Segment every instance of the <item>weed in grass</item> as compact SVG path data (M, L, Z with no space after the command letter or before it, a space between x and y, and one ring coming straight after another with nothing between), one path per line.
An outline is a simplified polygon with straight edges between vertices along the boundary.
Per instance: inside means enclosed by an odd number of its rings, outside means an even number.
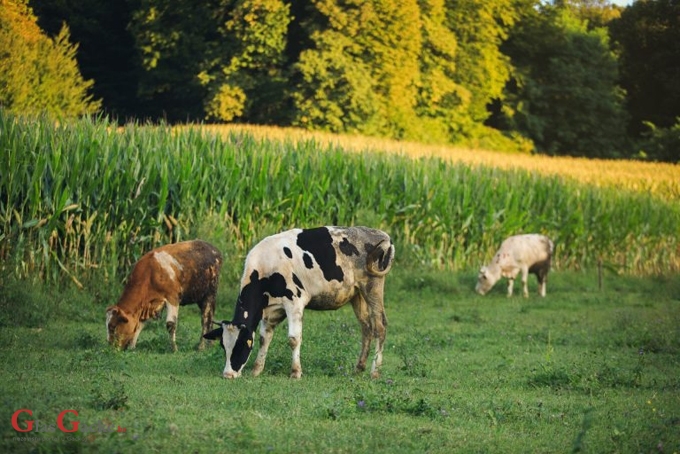
M94 383L91 393L91 407L97 410L120 410L128 408L128 396L126 392L124 383L118 379L101 376Z
M588 431L592 425L592 417L593 409L589 408L584 412L583 419L581 425L581 429L577 435L573 443L572 449L572 453L577 453L585 451L585 437Z
M395 351L402 363L400 368L407 376L414 377L427 377L428 369L425 346L425 342L414 342L412 343L401 343L395 346L394 352Z
M414 396L418 392L400 392L397 388L384 384L377 387L369 386L357 391L355 398L355 407L358 412L397 414L404 414L419 417L436 418L446 416L448 413L445 409L430 402L430 400L422 396L418 397Z
M74 347L77 349L88 350L93 349L101 345L101 341L100 337L98 337L88 332L79 333L74 342Z

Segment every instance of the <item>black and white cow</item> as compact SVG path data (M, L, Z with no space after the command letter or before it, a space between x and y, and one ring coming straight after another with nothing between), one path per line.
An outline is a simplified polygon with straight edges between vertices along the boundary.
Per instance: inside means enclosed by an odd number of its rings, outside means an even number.
M253 247L247 256L234 315L232 321L222 321L219 327L204 336L208 339L220 339L226 354L226 363L223 373L224 378L238 378L252 351L256 328L259 324L260 347L253 369L253 375L257 376L262 372L275 327L287 317L289 345L292 349L292 363L291 378L300 378L302 374L300 359L304 308L315 310L336 310L350 301L362 330L362 347L356 367L357 371L364 371L371 342L375 339L375 354L371 369L371 377L378 378L381 364L387 324L384 306L384 287L385 277L391 268L394 256L394 247L389 236L385 232L365 227L335 227L329 226L310 229L294 229L269 236Z
M523 296L528 297L528 289L527 282L529 273L536 274L539 284L539 295L546 296L546 288L547 276L551 266L551 261L554 249L553 243L548 237L538 234L523 234L508 237L501 245L490 263L480 269L476 288L476 292L482 295L488 292L502 276L508 279L507 295L512 297L514 280L520 272L523 286Z

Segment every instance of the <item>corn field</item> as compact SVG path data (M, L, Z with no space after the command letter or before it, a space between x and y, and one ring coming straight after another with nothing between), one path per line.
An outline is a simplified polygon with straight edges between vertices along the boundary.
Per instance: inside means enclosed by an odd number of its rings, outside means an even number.
M5 273L59 283L68 278L79 286L83 278L121 278L145 251L162 244L201 236L221 248L238 268L249 248L264 236L287 228L323 225L369 225L389 231L398 249L397 259L406 265L462 270L475 269L491 257L504 237L521 232L547 233L556 243L556 269L588 269L600 261L613 271L634 274L664 274L680 272L680 203L672 192L660 194L645 188L639 191L614 184L599 185L550 172L452 160L439 156L414 157L378 150L349 151L340 144L314 139L266 138L245 130L215 133L203 128L172 128L135 125L119 128L104 119L85 119L57 124L46 120L14 117L0 111L0 259ZM644 173L645 163L635 163Z

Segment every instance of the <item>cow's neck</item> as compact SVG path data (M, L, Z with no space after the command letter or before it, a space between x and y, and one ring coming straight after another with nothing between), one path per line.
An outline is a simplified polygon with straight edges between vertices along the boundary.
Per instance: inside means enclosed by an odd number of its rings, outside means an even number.
M247 301L243 301L239 296L232 322L235 325L244 325L254 332L263 316L263 311L267 304L268 297L265 295L258 295L260 296L255 298L251 297Z
M155 318L165 305L165 298L161 295L150 294L147 292L140 293L138 290L137 292L125 290L118 302L117 306L127 314L135 319L145 321L151 318Z

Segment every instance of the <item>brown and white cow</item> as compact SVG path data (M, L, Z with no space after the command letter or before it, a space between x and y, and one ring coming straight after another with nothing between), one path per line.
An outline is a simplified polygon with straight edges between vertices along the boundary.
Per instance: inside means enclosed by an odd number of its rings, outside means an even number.
M385 277L391 268L394 256L394 247L389 236L385 232L365 227L320 227L311 229L293 229L266 238L252 248L247 256L234 315L232 321L222 321L219 327L206 335L206 339L220 339L226 355L226 363L223 373L224 378L238 378L252 351L255 332L259 324L260 347L253 369L254 377L262 372L275 327L287 317L289 345L292 349L292 363L291 378L300 378L302 374L300 359L303 315L303 310L336 310L350 301L362 329L362 344L356 370L363 372L372 340L377 341L370 375L374 378L379 376L387 322L384 306L384 289Z
M508 296L512 296L514 280L521 271L523 287L523 296L528 297L528 289L527 282L529 273L535 274L538 278L540 295L544 297L546 293L547 276L551 266L551 261L554 249L553 243L548 237L538 234L526 234L512 236L505 239L489 265L481 267L475 291L482 295L486 294L501 277L508 278Z
M149 318L157 318L164 307L167 309L166 326L169 333L173 351L177 350L175 336L179 306L195 303L199 306L202 317L202 337L210 330L215 308L219 277L222 261L222 255L215 247L205 241L193 240L162 246L147 253L136 263L129 277L122 294L116 305L108 307L106 311L107 339L109 343L121 348L134 348L144 324ZM205 348L205 338L201 337L198 349Z

